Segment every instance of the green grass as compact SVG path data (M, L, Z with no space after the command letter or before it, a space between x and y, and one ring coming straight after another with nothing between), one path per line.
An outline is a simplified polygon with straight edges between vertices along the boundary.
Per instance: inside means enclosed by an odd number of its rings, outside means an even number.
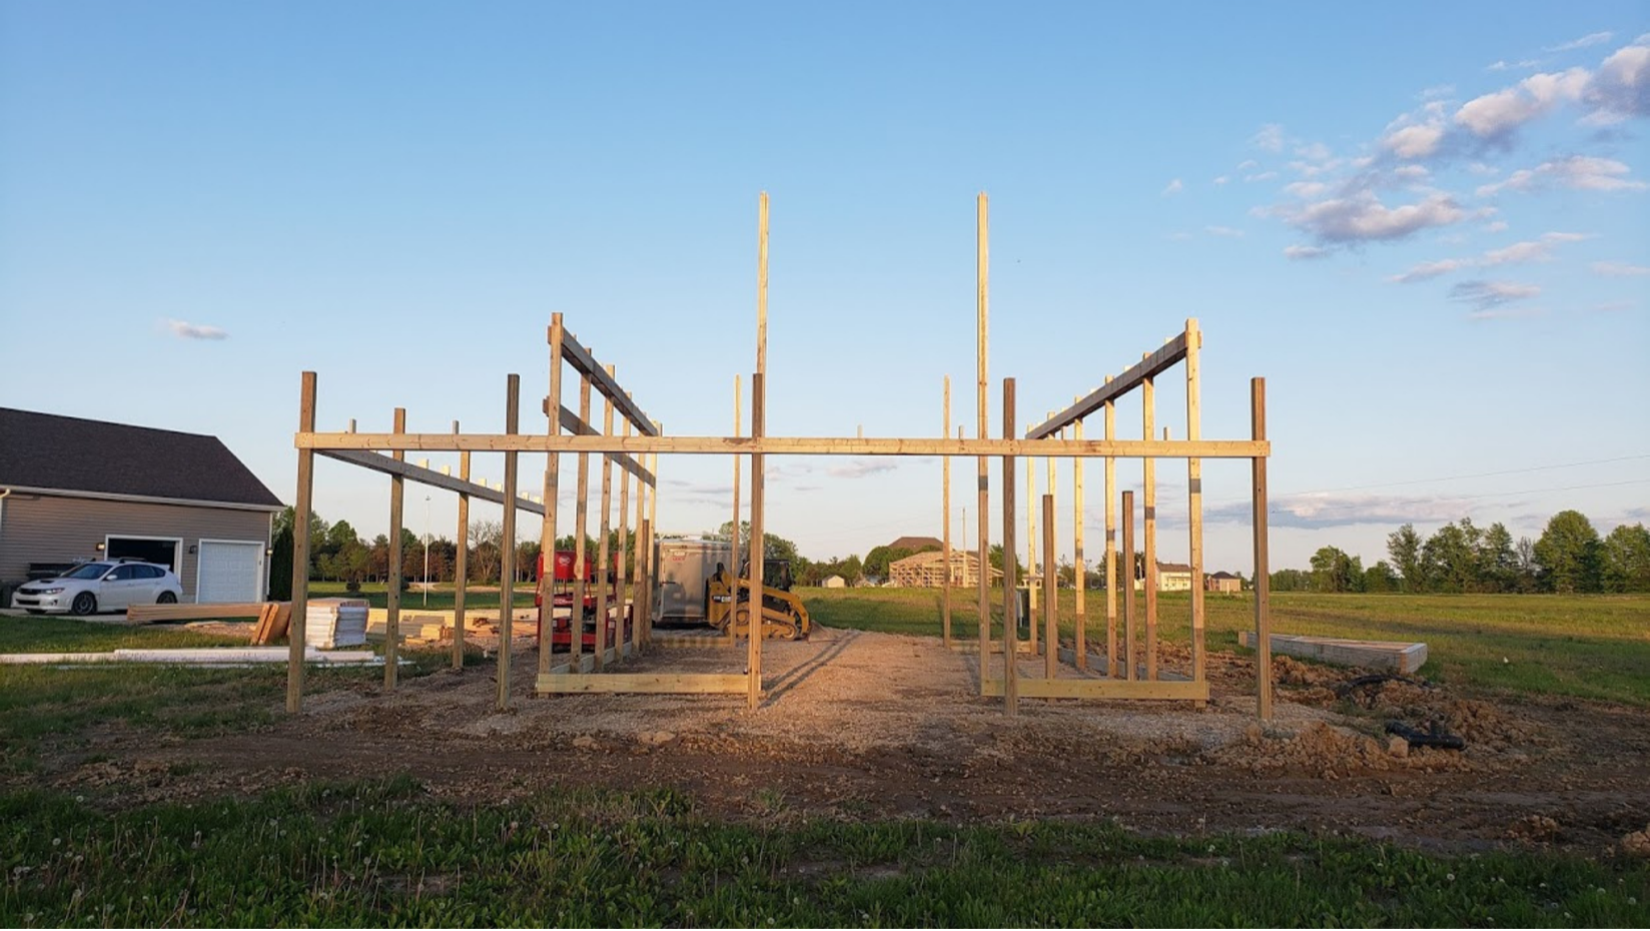
M507 804L460 807L431 800L409 779L367 784L314 784L248 799L225 798L107 813L64 795L36 792L0 796L0 923L10 926L123 925L763 926L1308 925L1642 926L1650 922L1650 871L1641 863L1505 853L1439 858L1372 843L1281 834L1259 837L1145 838L1106 824L1034 822L965 827L911 821L858 824L825 821L766 828L702 820L685 797L668 791L624 794L564 793Z
M1273 632L1428 643L1429 661L1421 674L1472 689L1542 694L1650 705L1650 601L1647 595L1338 595L1282 593L1272 595ZM827 625L914 635L939 636L940 592L926 589L808 589L801 592L814 619ZM1237 650L1237 632L1253 629L1253 600L1247 594L1206 597L1207 641L1212 650ZM1189 594L1179 593L1159 596L1160 635L1168 642L1185 642L1189 637ZM970 641L977 636L975 591L952 590L954 634ZM1105 592L1086 592L1090 637L1104 636ZM1075 591L1060 591L1061 628L1065 637L1072 635ZM1000 612L1001 589L992 590L994 615Z
M0 774L32 771L48 749L71 750L85 742L90 731L116 722L143 732L184 736L241 731L273 722L284 709L285 667L281 664L230 669L127 664L65 668L47 665L0 666ZM246 646L246 639L207 635L169 626L132 627L47 617L0 617L0 653L49 652L103 652L123 648ZM311 669L310 680L325 687L351 682L377 682L383 675L381 668ZM446 664L446 655L409 651L404 675L423 675Z

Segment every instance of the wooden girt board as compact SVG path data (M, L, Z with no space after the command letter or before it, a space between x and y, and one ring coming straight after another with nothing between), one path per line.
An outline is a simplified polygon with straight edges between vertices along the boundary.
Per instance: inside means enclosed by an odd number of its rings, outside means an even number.
M629 673L569 674L552 674L538 676L536 687L538 694L615 693L736 694L746 692L749 678L742 674L683 673L679 674Z
M563 357L582 375L590 379L592 387L614 403L616 411L630 421L639 432L654 438L660 434L652 421L621 388L614 377L598 364L591 353L571 334L564 331L562 343Z
M1179 458L1250 459L1270 456L1270 443L1265 440L1091 440L1028 439L874 438L623 436L555 436L526 434L334 433L295 433L295 448L317 450L515 451L520 452L751 455L968 456L1026 456L1068 458Z
M560 417L561 428L575 435L586 436L598 436L602 433L581 419L576 412L562 405ZM628 455L618 454L611 457L613 462L648 485L652 487L655 483L654 474ZM549 402L546 397L540 407L547 412Z
M1043 423L1028 430L1025 436L1029 439L1043 439L1101 409L1107 401L1114 401L1184 359L1187 352L1187 335L1182 332L1123 373Z
M1176 700L1207 701L1209 696L1208 682L1151 680L1131 680L1083 678L1060 679L1028 678L1022 676L1016 681L1020 698L1112 700ZM985 697L999 697L1003 695L1004 683L1000 677L984 681L981 694Z
M445 475L435 470L396 460L372 452L356 450L333 450L317 449L317 455L387 474L400 476L408 480L503 505L506 499L503 492L456 477ZM518 497L515 503L518 509L542 516L545 508L541 503Z

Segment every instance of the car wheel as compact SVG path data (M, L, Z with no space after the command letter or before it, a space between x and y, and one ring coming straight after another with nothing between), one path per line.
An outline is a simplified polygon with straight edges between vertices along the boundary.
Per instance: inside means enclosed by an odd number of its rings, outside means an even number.
M173 592L167 591L163 591L158 595L156 604L175 604L177 601L177 596Z
M94 614L97 609L96 597L89 592L82 592L73 598L72 607L72 612L77 615L86 616Z

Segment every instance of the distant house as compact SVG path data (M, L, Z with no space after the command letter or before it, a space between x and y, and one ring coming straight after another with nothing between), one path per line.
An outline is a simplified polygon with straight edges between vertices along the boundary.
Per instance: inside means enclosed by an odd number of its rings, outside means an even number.
M826 588L845 588L847 583L844 577L840 575L832 575L825 578L822 582L822 586Z
M1207 592L1226 593L1240 593L1242 589L1242 580L1239 576L1223 571L1219 571L1205 577L1205 588Z
M134 557L169 567L179 577L185 602L260 602L267 592L268 552L274 515L284 507L277 497L216 437L12 409L0 408L0 585L26 581L31 569L99 558Z
M903 536L888 544L889 549L904 549L914 553L927 549L938 550L943 548L943 540L933 537L911 536Z
M979 584L979 559L975 552L952 549L949 575L943 552L923 552L889 563L890 585L902 587L944 587L949 576L951 587L972 588ZM1002 571L992 567L990 578L1000 584Z
M1156 563L1157 569L1156 578L1157 582L1156 591L1163 592L1191 591L1191 585L1192 566L1183 564L1159 562ZM1145 583L1143 578L1135 578L1134 583L1135 590L1143 590Z

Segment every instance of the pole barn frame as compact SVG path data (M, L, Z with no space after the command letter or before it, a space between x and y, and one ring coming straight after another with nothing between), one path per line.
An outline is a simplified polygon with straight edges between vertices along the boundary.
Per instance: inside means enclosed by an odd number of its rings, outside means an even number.
M762 703L761 560L765 512L763 458L769 455L976 457L978 465L980 695L1003 696L1011 714L1021 698L1184 700L1200 705L1208 700L1202 592L1201 460L1237 459L1251 462L1259 717L1271 716L1266 462L1272 450L1265 434L1264 379L1251 381L1251 437L1246 440L1206 440L1201 437L1199 352L1203 338L1194 318L1182 333L1062 411L1015 438L1013 378L1004 379L1004 437L987 436L988 200L983 192L977 200L977 431L975 437L791 437L770 435L765 424L768 225L768 197L759 199L757 355L753 376L749 436L667 436L554 314L547 335L551 350L546 416L554 413L547 433L516 432L515 374L510 375L505 433L407 433L401 414L392 433L320 432L315 428L316 374L302 373L299 427L293 438L298 455L297 508L306 515L313 496L313 458L317 454L366 467L415 482L542 515L541 545L553 556L561 454L602 455L604 474L614 464L637 479L637 589L652 587L658 486L653 467L659 454L749 456L751 541L749 586L754 617L749 624L747 672L694 674L594 672L638 651L651 637L651 592L637 591L629 624L621 591L615 642L607 643L606 618L598 618L597 657L581 657L582 625L576 617L568 662L555 664L548 629L541 634L535 690L540 695L588 692L745 694L751 710ZM1114 566L1115 459L1139 459L1153 467L1157 459L1187 460L1194 590L1191 609L1192 677L1182 680L1159 678L1155 654L1156 618L1147 615L1147 676L1139 679L1132 654L1116 656L1115 593L1108 590L1104 675L1090 673L1084 649L1073 650L1072 677L1055 677L1060 650L1054 620L1053 488L1044 502L1045 675L1036 679L1019 675L1012 571L1006 572L1002 645L991 644L989 602L989 470L989 457L1002 458L1004 553L1012 553L1015 520L1014 469L1019 458L1071 459L1078 483L1085 460L1104 459L1108 575ZM514 456L525 451L548 453L543 505L403 461L408 450L506 455L508 491L514 492ZM287 700L289 712L301 711L305 672L302 657L308 591L309 521L295 523L293 606ZM1152 379L1185 361L1188 423L1180 441L1152 436ZM1117 440L1113 428L1113 403L1140 387L1147 426L1140 440ZM623 432L590 424L589 391L594 389L625 425ZM578 414L561 405L563 363L574 366L583 390ZM1083 439L1082 422L1097 411L1107 415L1103 440ZM507 707L509 650L500 650L499 705ZM1155 487L1147 481L1147 539L1153 537ZM1131 643L1138 620L1125 606L1123 638ZM1081 579L1081 519L1072 522ZM588 492L581 462L579 510L582 518ZM1003 656L1002 675L991 675L992 655ZM1124 531L1132 539L1132 501ZM1132 577L1132 555L1122 557Z

